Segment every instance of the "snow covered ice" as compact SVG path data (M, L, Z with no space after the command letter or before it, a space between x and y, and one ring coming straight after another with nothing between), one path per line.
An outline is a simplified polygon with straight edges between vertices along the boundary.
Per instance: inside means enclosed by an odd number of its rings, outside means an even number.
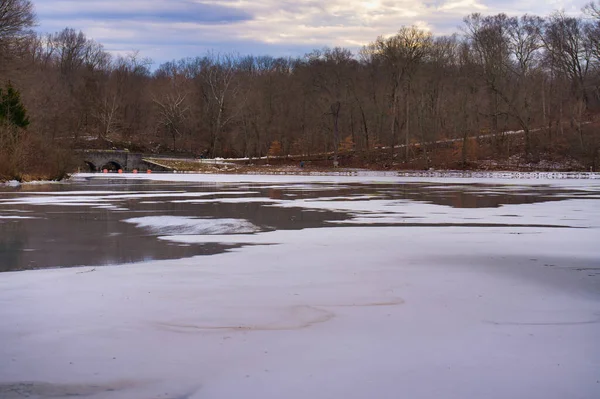
M265 229L252 221L237 217L211 219L178 215L144 215L122 219L121 224L155 235L157 241L177 244L218 243L247 245L216 255L118 265L0 273L0 398L193 398L590 398L600 398L600 180L543 180L460 179L463 188L484 196L526 188L551 187L558 192L548 201L504 204L498 207L461 208L408 199L387 199L385 189L371 195L335 193L351 184L401 184L414 181L430 182L433 190L443 190L455 181L374 176L222 176L154 174L143 179L210 184L212 193L227 187L223 198L171 193L71 193L60 203L121 206L130 200L186 202L188 206L208 206L217 201L259 203L261 188L274 187L326 192L319 198L264 198L264 207L346 212L350 219L331 221L326 227L282 230ZM0 200L0 207L45 207L50 196L60 202L61 195L25 193ZM5 217L0 223L27 223Z

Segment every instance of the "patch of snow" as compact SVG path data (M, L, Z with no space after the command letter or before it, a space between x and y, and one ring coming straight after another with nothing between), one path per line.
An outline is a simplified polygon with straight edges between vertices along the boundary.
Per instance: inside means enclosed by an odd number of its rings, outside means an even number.
M121 207L114 205L100 205L98 206L94 206L94 208L99 209L103 209L117 211L129 211L129 209L127 208Z
M116 195L123 194L123 191L95 191L92 190L88 191L47 191L27 192L28 195L39 195L62 196L80 196L103 195ZM141 194L150 193L155 193L155 191L143 191L139 192L135 191L127 191L127 195ZM171 193L176 193L179 191L174 191ZM159 193L165 193L164 191Z
M4 183L5 186L12 187L19 187L21 186L21 182L15 180L11 180Z
M345 202L350 201L369 201L379 199L382 197L379 195L353 195L351 196L347 196L325 197L320 197L317 199L306 199L305 201L309 202L314 201L325 201L323 202L332 201L341 201Z
M169 201L172 203L189 203L193 204L212 203L279 203L282 201L265 197L236 197L234 198L227 198L205 199L177 200Z
M0 200L0 205L48 205L71 206L96 206L105 205L101 202L102 199L94 197L87 198L83 197L21 197L8 200Z
M175 234L186 235L190 234L201 235L216 235L235 234L252 233L260 230L260 228L246 220L240 219L216 219L170 216L147 216L137 218L125 219L124 222L134 224L138 227L143 228L157 235L166 235Z
M353 216L352 220L334 221L329 223L348 224L489 224L503 225L507 224L559 226L588 228L593 227L600 227L600 206L596 208L589 206L597 202L592 199L571 199L560 201L553 201L530 204L508 204L495 208L459 208L447 206L442 206L421 201L401 200L388 200L376 199L365 201L333 201L323 198L318 199L298 199L265 205L277 207L299 207L308 209L341 211L349 213ZM586 209L585 213L580 211Z
M61 184L65 183L62 181L58 181L54 180L48 181L40 180L38 181L32 181L22 182L22 185L38 185Z
M13 198L0 200L0 204L9 205L69 205L73 206L90 205L105 205L101 203L104 202L149 198L196 197L238 195L256 194L257 192L248 191L242 192L227 191L217 192L164 192L159 191L151 193L126 193L120 192L119 194L109 195L48 195ZM86 193L83 191L78 194Z

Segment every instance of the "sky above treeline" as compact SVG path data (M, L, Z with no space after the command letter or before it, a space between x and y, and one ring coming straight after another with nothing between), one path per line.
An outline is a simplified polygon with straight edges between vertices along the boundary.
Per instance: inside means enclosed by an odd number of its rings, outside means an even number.
M91 38L103 44L112 54L123 54L137 49L141 56L153 58L155 64L170 60L201 55L210 50L223 53L237 53L244 55L300 56L316 48L340 46L355 50L383 35L393 34L403 25L416 25L429 30L436 35L450 34L458 31L463 17L471 13L494 14L502 12L512 15L533 14L545 16L560 8L569 14L577 15L588 0L282 0L33 0L38 17L40 32L51 33L69 27L83 31Z

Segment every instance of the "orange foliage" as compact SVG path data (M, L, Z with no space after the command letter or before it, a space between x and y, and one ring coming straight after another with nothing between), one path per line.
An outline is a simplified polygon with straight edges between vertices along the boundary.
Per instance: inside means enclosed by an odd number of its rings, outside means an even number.
M281 144L279 141L276 140L272 142L268 152L269 157L270 156L280 156L282 153L283 152Z
M353 150L355 145L353 141L352 136L348 135L340 142L339 147L339 151L344 152L348 152Z

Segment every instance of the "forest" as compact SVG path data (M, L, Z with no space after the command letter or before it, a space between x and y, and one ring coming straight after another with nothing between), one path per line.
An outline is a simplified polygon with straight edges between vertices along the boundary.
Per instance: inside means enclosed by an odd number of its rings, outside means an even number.
M62 178L78 167L76 148L113 148L152 153L183 154L198 157L259 157L267 155L310 155L328 153L349 164L390 169L415 168L479 168L483 158L490 164L518 158L522 164L556 161L581 170L600 170L600 137L598 133L600 104L600 3L589 3L578 17L558 11L548 16L467 15L454 35L438 36L414 26L400 26L395 35L366 38L363 49L323 48L295 58L211 52L157 65L135 50L124 56L115 56L84 33L67 27L58 33L37 33L34 4L28 0L0 0L0 179Z

